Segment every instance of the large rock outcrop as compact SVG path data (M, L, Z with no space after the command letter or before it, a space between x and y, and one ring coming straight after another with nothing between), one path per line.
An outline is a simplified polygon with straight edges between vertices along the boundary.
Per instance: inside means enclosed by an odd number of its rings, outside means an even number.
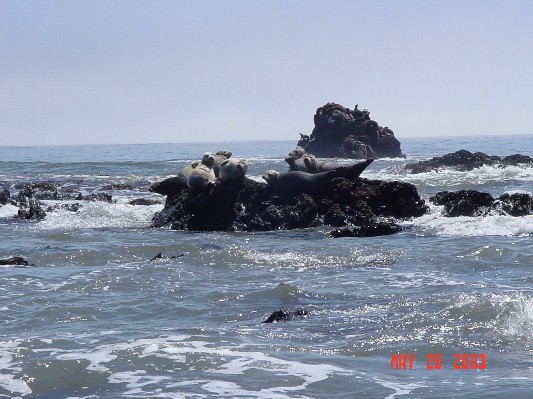
M384 218L395 218L402 219L420 216L427 212L427 207L412 184L399 182L390 182L362 179L349 180L339 176L331 181L328 188L318 193L302 193L298 195L284 195L273 191L269 186L247 178L240 182L230 183L219 183L203 191L196 193L187 188L174 197L167 199L165 208L154 216L151 226L193 231L264 231L303 228L325 225L337 227L346 226L354 226L365 227L361 231L370 231L374 236L377 230L383 234L388 234L401 230L393 221L384 222ZM380 223L380 229L376 230L370 227ZM385 222L391 226L389 230L382 227Z
M493 213L503 215L518 216L533 215L533 197L526 193L506 193L495 199L491 194L477 191L478 190L461 190L453 192L443 191L430 198L430 201L437 205L444 205L443 215L448 217L467 216L484 216Z
M353 110L335 103L329 103L317 109L314 118L314 128L310 136L302 135L297 145L318 157L336 157L360 159L391 157L402 157L400 142L396 139L392 130L387 127L382 127L375 121L371 119L368 110L359 110L357 104Z
M439 157L434 157L428 160L405 164L405 170L410 173L416 174L434 171L444 168L460 171L469 171L486 165L493 166L516 166L522 164L531 166L533 163L533 158L525 155L517 154L507 156L502 158L494 155L488 155L482 152L477 152L473 153L466 150L460 150L453 153L449 153Z

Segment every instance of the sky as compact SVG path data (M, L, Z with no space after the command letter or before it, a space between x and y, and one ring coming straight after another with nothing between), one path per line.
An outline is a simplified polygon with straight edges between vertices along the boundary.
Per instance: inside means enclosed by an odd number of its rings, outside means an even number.
M371 118L395 131L396 138L459 135L533 134L533 1L449 0L358 1L326 0L291 1L227 0L170 1L100 0L55 1L0 0L0 145L24 145L162 143L243 140L297 140L300 133L310 134L313 128L313 116L317 108L331 101L350 107L368 108Z

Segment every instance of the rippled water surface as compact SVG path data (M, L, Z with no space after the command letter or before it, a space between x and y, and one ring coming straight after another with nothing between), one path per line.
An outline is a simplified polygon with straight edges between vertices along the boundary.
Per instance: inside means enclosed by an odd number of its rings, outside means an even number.
M0 206L0 259L19 254L27 258L33 266L0 266L0 398L211 398L215 397L294 398L384 398L409 397L530 398L533 388L533 217L500 216L444 218L436 205L422 218L404 221L402 233L387 237L326 239L328 228L260 233L193 233L149 228L151 218L163 205L131 206L131 198L164 199L147 191L149 184L171 175L188 161L199 158L203 152L227 149L250 160L249 176L258 180L266 169L285 170L284 155L293 148L294 142L237 142L233 143L16 148L0 147L0 183L14 192L15 183L51 180L89 194L111 184L129 184L131 188L109 191L115 203L83 202L77 213L64 210L49 211L43 221L29 222L12 219L18 208L12 205ZM533 156L532 136L402 139L402 148L408 158L376 160L363 177L412 182L426 200L437 191L473 188L499 196L505 192L533 192L533 167L482 168L469 172L444 171L410 175L403 172L403 164L462 149L503 156L518 153ZM310 316L272 324L260 323L279 308L289 311L307 309ZM397 354L415 354L413 369L391 369L391 359ZM455 354L485 355L487 365L456 363ZM428 354L440 355L441 369L428 362ZM159 252L169 257L151 260Z

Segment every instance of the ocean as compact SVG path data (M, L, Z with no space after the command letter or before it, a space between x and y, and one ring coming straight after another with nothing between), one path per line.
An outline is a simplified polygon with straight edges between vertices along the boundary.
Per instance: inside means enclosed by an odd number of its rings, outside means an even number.
M163 207L164 197L147 191L150 184L172 175L189 161L199 159L204 152L225 149L250 161L248 175L258 181L266 169L286 170L284 158L296 141L252 141L248 142L84 146L0 147L0 186L16 193L15 185L50 180L84 194L103 192L113 195L113 203L65 200L81 204L78 210L58 209L47 213L43 221L13 219L19 208L9 204L0 207L0 259L18 255L26 257L32 266L0 266L0 398L405 398L532 398L533 391L533 216L517 217L497 215L449 218L441 215L442 207L432 205L425 216L401 222L403 231L393 236L327 239L328 227L259 233L199 233L150 228L151 217ZM377 159L361 177L414 183L424 200L441 190L475 189L493 194L533 192L533 167L484 167L467 172L443 171L410 175L403 171L404 164L463 149L502 156L518 153L533 156L533 135L431 138L400 138L406 159ZM278 308L287 311L308 310L309 316L271 324L261 323ZM154 205L129 205L135 198L149 198L161 202ZM51 207L59 201L42 201ZM168 257L152 259L160 252Z

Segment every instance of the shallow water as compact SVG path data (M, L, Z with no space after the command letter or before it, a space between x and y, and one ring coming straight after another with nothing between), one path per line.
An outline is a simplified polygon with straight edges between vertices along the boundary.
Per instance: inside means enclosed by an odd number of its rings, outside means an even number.
M226 148L250 160L249 175L258 180L265 169L285 169L283 158L294 142L259 142L113 146L0 148L0 179L8 188L17 182L54 180L89 194L111 183L130 183L133 189L110 191L117 203L86 202L75 214L64 210L50 212L42 222L14 221L16 206L0 206L0 256L25 255L34 266L0 266L0 397L49 398L201 398L224 397L299 398L494 397L529 398L533 384L533 216L517 218L502 216L444 218L439 207L432 206L429 215L403 222L404 231L388 237L326 239L327 228L261 233L192 233L149 228L150 219L163 205L131 206L128 201L137 197L163 199L146 191L149 184L171 175L187 161L198 158L204 151ZM363 176L415 183L424 199L439 191L473 188L499 195L505 192L532 192L533 167L483 168L470 172L444 172L413 175L404 174L402 164L464 148L503 156L518 152L533 156L530 136L402 139L402 148L409 158L375 161ZM261 324L268 315L278 309L307 309L312 315L283 323ZM415 354L413 369L391 369L392 354ZM486 355L486 366L461 363L454 369L455 354ZM441 369L429 369L436 361L428 363L428 354L441 355ZM151 259L159 252L176 258Z

